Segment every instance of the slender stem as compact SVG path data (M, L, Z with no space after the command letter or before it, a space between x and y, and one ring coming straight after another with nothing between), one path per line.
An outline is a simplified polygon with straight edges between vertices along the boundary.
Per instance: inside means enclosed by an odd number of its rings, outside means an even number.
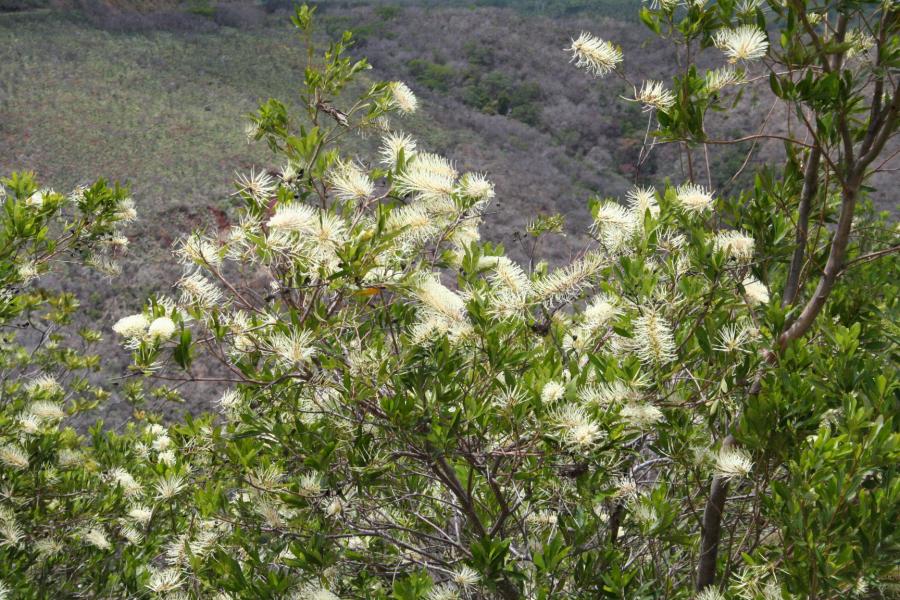
M800 199L794 251L782 299L782 306L785 307L795 302L799 289L800 275L803 267L808 235L809 217L812 199L818 191L818 172L821 155L821 150L817 147L811 150L808 156L804 174L804 180Z
M849 240L860 181L852 181L844 188L841 213L824 270L815 291L804 307L799 317L783 332L778 341L779 350L783 350L790 342L803 336L809 329L824 306L843 267L843 263Z
M716 476L713 481L709 498L704 509L703 524L701 535L701 549L697 572L696 589L700 591L713 584L715 580L719 543L721 535L721 522L728 491L729 483L728 479ZM735 442L734 438L730 435L723 441L723 449L733 446Z

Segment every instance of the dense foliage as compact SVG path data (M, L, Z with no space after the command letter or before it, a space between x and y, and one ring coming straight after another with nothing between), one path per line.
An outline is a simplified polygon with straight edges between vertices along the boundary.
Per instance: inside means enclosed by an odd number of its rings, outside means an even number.
M78 303L37 286L55 260L71 256L112 275L126 243L118 229L136 216L125 191L100 182L64 198L19 173L4 181L0 419L0 597L341 598L809 598L896 594L899 521L896 226L866 207L869 176L888 165L897 122L900 12L890 3L660 3L640 11L643 22L673 43L683 66L671 85L635 81L632 99L649 113L643 160L658 144L680 144L690 169L683 183L633 188L624 200L592 198L592 242L576 259L555 267L541 260L540 245L560 231L559 218L537 218L524 234L531 254L525 266L509 260L500 246L480 241L478 226L495 193L480 173L462 173L397 128L397 119L417 110L418 100L405 83L367 81L367 62L348 57L349 33L318 55L313 45L314 10L301 6L292 19L309 49L297 116L276 99L265 102L249 121L247 137L267 144L281 168L238 175L235 195L242 202L241 222L224 231L197 231L179 242L174 254L185 269L173 296L157 295L110 327L133 356L133 376L123 392L141 409L122 431L72 429L66 423L108 395L87 376L99 361L84 350L102 333L65 329ZM708 153L737 140L710 139L706 124L754 84L767 85L794 117L780 130L762 129L739 140L775 137L785 142L786 164L757 174L754 187L727 199L709 189ZM221 386L220 413L167 424L146 409L145 397L179 400L182 385L199 381ZM619 47L585 32L571 42L572 61L593 76L627 77ZM346 156L341 141L349 135L379 136L382 146L376 156ZM701 72L692 62L698 49L716 46L731 64Z

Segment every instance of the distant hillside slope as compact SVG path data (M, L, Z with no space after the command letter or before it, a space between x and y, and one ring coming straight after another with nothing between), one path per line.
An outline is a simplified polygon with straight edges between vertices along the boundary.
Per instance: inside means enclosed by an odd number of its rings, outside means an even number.
M38 169L44 179L62 187L98 173L129 180L147 216L144 263L163 258L172 239L194 224L228 220L228 181L234 170L267 163L264 147L247 145L241 137L242 117L268 96L292 100L303 59L283 12L266 13L262 4L179 2L176 12L156 11L145 15L101 7L117 6L151 8L175 5L175 0L58 0L75 2L91 10L0 15L0 105L1 167ZM558 18L495 7L453 7L466 2L336 0L320 4L322 35L334 36L350 28L357 39L356 55L367 56L375 67L372 77L407 80L423 101L421 111L401 125L428 147L451 158L463 169L483 170L497 183L498 199L485 236L508 245L516 256L515 235L538 213L560 212L571 219L570 236L547 249L551 259L574 253L582 246L588 196L620 196L632 183L657 184L667 177L681 182L685 171L672 147L658 147L638 171L636 161L647 130L648 115L626 99L634 91L614 76L596 81L571 65L565 49L573 35L587 29L623 46L626 69L634 80L668 77L673 67L670 49L651 38L641 24L597 16L596 11ZM748 132L771 107L771 98L764 94L744 93L736 110L718 117L711 133L723 138ZM749 144L737 147L715 147L710 151L711 183L721 194L733 190L732 174L739 169ZM777 143L761 146L737 183L749 182L756 167L781 157ZM525 2L544 11L579 2ZM700 57L711 66L721 64L722 57L715 51ZM158 231L157 215L165 215L166 231ZM594 7L612 7L617 3L593 2ZM484 0L494 4L515 4L509 0ZM773 113L771 121L777 124L785 116Z
M265 148L247 146L241 136L242 116L267 96L292 99L302 58L283 13L223 27L221 17L196 15L197 23L183 19L171 28L168 20L122 21L113 9L109 15L62 12L0 16L2 99L0 167L37 169L45 180L63 188L98 173L130 181L146 216L143 265L164 258L171 240L194 223L219 220L219 211L227 212L228 180L235 169L265 164ZM406 78L423 100L421 112L402 125L432 149L447 154L463 168L485 170L497 181L499 201L487 234L510 245L513 232L522 230L528 215L557 211L584 217L586 197L592 193L620 194L626 187L645 122L637 108L616 98L628 91L614 82L594 83L571 66L563 49L572 33L591 26L605 30L627 47L636 47L644 37L640 27L603 21L556 20L492 8L464 9L357 7L342 9L330 3L321 13L325 34L337 35L345 26L358 32L358 55L368 55L375 66L373 77ZM575 251L575 240L560 240L559 252Z
M33 169L46 184L62 190L100 175L131 183L141 221L129 231L135 245L114 288L100 276L78 279L78 293L94 326L105 327L155 291L166 291L180 273L169 255L172 242L194 227L224 227L232 218L231 180L235 171L275 167L264 144L248 144L243 134L244 116L268 97L295 100L304 57L280 4L235 3L174 5L167 0L147 0L148 13L110 8L112 0L78 0L82 10L38 10L0 14L0 173ZM659 184L667 177L679 184L686 176L673 147L658 147L638 173L635 164L649 119L635 104L622 100L633 92L617 78L592 79L571 65L565 49L578 32L589 30L623 46L627 71L635 78L667 78L673 65L670 50L649 38L642 25L585 12L563 17L498 7L452 6L427 0L367 3L349 1L321 3L322 37L350 28L359 40L355 54L368 57L374 66L371 77L407 80L421 100L419 113L397 124L419 139L420 146L447 155L462 170L482 170L496 183L497 199L482 231L484 239L504 244L520 261L527 255L518 236L536 215L560 212L568 218L567 236L550 239L538 256L557 261L584 248L589 220L586 201L591 195L621 196L632 183ZM721 137L746 133L772 106L768 94L746 93L711 133ZM735 188L729 179L740 166L748 146L713 148L709 156L712 184L721 195ZM761 165L781 158L778 144L763 145L742 174L744 184ZM878 183L893 208L894 173ZM719 65L722 57L712 52L700 60ZM130 10L135 4L114 0ZM786 119L776 112L773 124Z
M489 7L508 8L525 13L558 16L582 14L602 15L635 20L633 0L350 0L322 0L308 4L324 7L333 7L340 10L360 6L422 6L432 8L475 7ZM82 9L91 4L121 10L133 10L143 12L178 9L195 10L199 8L214 7L219 4L240 4L250 6L260 6L269 10L289 8L294 0L235 0L223 2L216 0L0 0L0 12L20 11L41 8L70 9Z

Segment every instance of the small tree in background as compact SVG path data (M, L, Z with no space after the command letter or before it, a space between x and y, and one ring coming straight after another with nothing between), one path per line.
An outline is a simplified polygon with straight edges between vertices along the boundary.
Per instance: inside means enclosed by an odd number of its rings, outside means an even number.
M312 45L313 10L298 7L293 21L309 47L298 119L276 100L265 102L251 120L247 135L268 144L282 168L238 176L241 221L226 232L193 232L176 249L184 270L174 297L158 296L112 327L133 353L135 369L160 397L176 396L180 383L201 380L222 383L221 414L164 426L131 424L122 435L95 430L89 445L39 419L36 433L27 432L25 404L3 400L4 484L0 578L23 597L61 596L199 598L691 598L823 597L890 593L896 573L897 431L895 232L880 218L861 218L867 178L893 158L884 152L896 130L897 8L890 4L659 3L640 12L647 26L676 42L683 68L672 84L636 82L634 99L649 110L644 158L660 142L683 145L688 176L676 185L633 187L624 202L593 200L593 242L576 260L553 269L541 261L524 268L478 237L478 226L495 190L483 174L458 172L451 162L422 148L391 119L417 110L418 101L406 84L361 79L367 63L348 58L349 33L318 57ZM738 141L775 137L785 143L786 166L758 174L754 188L734 198L717 197L695 157L731 140L709 139L704 121L753 84L767 84L796 117L785 131L760 131ZM625 75L622 52L614 45L584 32L571 43L573 61L594 76ZM348 135L379 136L382 145L375 156L347 156L339 144ZM703 73L693 66L699 48L720 47L727 63ZM534 223L528 233L540 237L557 229L552 220ZM32 197L17 191L13 207Z
M691 180L695 177L693 153L702 146L709 178L709 145L735 143L731 140L713 140L706 134L708 114L726 108L726 88L767 82L775 97L772 109L760 119L759 131L741 140L777 139L783 142L788 161L783 171L758 180L753 200L737 206L748 214L732 216L751 231L755 239L768 241L770 255L759 266L762 280L779 282L781 314L773 324L773 340L765 355L765 361L749 381L745 408L753 407L763 391L768 365L793 358L781 355L798 349L794 343L808 335L842 276L858 265L898 251L898 245L880 246L892 233L878 233L879 223L854 228L869 177L886 168L897 152L882 153L896 133L900 104L895 77L899 65L897 5L888 2L816 3L791 1L769 4L764 12L761 2L721 2L707 8L703 3L688 3L687 11L677 11L674 3L660 3L657 10L642 9L641 18L652 30L671 38L683 49L683 73L676 80L670 106L660 107L658 136L662 141L683 143ZM728 478L714 478L704 512L701 557L697 575L698 590L713 584L716 575L722 518L728 493ZM813 536L802 559L791 552L793 560L809 561L808 592L813 597L819 592L819 577L829 578L836 569L825 557L833 522ZM700 74L691 63L692 53L711 44L723 50L732 65ZM864 470L854 474L838 472L844 478L832 500L854 497ZM637 97L652 107L654 92L646 83ZM797 509L798 503L776 487L776 498ZM771 124L771 115L776 108L784 112L786 123ZM748 62L762 60L762 73L743 68ZM770 47L767 31L774 26L781 35ZM774 432L783 432L785 423L774 417L770 422ZM791 256L786 268L777 258ZM728 434L723 443L732 444L736 439Z
M90 442L65 423L86 414L110 395L104 388L91 383L91 374L98 371L102 357L88 353L103 333L89 329L73 331L72 318L79 306L72 294L55 292L37 285L63 263L77 262L113 276L119 270L115 261L129 245L119 228L135 218L135 210L126 190L99 181L88 187L79 187L67 196L39 186L31 173L15 173L0 182L0 199L4 206L0 219L0 390L0 551L0 597L9 597L11 588L21 589L26 597L45 597L53 591L80 588L89 594L94 587L85 583L117 569L110 550L113 545L103 522L115 516L116 479L131 486L134 482L124 470L104 472L101 462L118 459L113 434L103 434L101 426L91 432Z

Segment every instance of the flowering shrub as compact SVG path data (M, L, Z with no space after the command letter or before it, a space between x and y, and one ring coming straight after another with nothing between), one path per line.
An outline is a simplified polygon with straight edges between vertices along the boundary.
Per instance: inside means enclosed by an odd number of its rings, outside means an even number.
M109 570L113 540L101 520L112 517L117 496L134 493L135 480L122 469L105 469L112 456L119 460L114 436L92 431L93 444L87 443L71 426L64 426L104 401L109 392L91 383L90 374L99 368L101 358L88 352L101 337L101 331L85 329L72 332L71 323L79 302L71 295L40 288L36 284L59 262L76 260L108 274L117 272L116 259L128 246L118 229L135 218L135 210L124 189L109 186L102 180L89 187L79 187L67 196L39 186L31 173L18 173L0 181L3 212L0 216L0 337L0 369L3 375L0 408L0 548L2 555L0 597L7 597L12 586L32 589L27 594L43 596L49 588L74 589L57 579L69 577L88 594L94 588L84 583L97 577L99 583ZM55 567L62 559L65 568Z
M776 94L818 115L835 115L845 101L857 114L865 88L829 75L852 49L847 20L880 18L876 64L867 73L878 87L868 123L841 113L833 140L840 145L842 118L852 152L841 154L828 143L788 147L788 165L780 178L763 175L741 198L721 199L692 173L678 186L634 187L623 201L592 200L592 244L568 264L522 266L479 237L478 225L496 192L483 173L463 173L398 129L393 117L417 111L416 95L402 82L370 82L360 77L368 64L347 57L348 34L317 58L310 46L298 120L276 99L264 103L250 121L248 137L266 142L283 165L278 172L252 171L236 178L241 220L227 231L198 231L183 239L174 253L185 268L174 296L159 295L111 328L132 353L139 384L167 397L183 382L205 379L221 383L220 413L175 424L132 423L120 434L93 428L89 442L57 424L89 394L103 396L83 381L9 371L3 400L0 577L16 597L62 596L196 598L449 598L743 597L831 596L887 589L895 576L898 436L893 419L897 403L894 259L884 221L872 220L864 237L842 239L843 215L831 237L826 219L809 223L809 203L827 215L836 202L851 218L869 165L856 163L896 130L897 96L884 72L898 61L896 7L888 4L837 16L838 37L822 50L792 29L801 11L812 41L832 29L824 12L813 26L802 7L772 5L775 22L785 19L782 57L769 46L760 5L662 3L641 13L649 27L691 43L719 47L730 64L699 75L691 66L670 92L660 81L634 87L664 143L704 144L704 114L720 107L722 90L751 82L749 62L766 58ZM124 193L98 185L75 196L98 217L71 234L92 249L114 247L113 223L123 219ZM593 76L623 74L620 49L585 32L572 42L573 61ZM338 143L348 135L378 136L381 146L374 156L348 156ZM33 185L9 180L11 221L33 204ZM68 372L95 365L81 354L67 359L60 339L49 361ZM302 6L292 21L311 45L312 10ZM860 279L839 287L826 280L837 243L840 275ZM21 340L11 353L29 365L44 360ZM28 263L15 256L11 283L26 280ZM548 220L529 229L537 237L557 227ZM790 60L796 74L778 74L778 60ZM832 85L847 89L846 99L829 101ZM26 232L23 239L39 248L42 237ZM48 212L63 199L49 193ZM829 69L807 66L823 56ZM35 249L35 266L49 258Z

